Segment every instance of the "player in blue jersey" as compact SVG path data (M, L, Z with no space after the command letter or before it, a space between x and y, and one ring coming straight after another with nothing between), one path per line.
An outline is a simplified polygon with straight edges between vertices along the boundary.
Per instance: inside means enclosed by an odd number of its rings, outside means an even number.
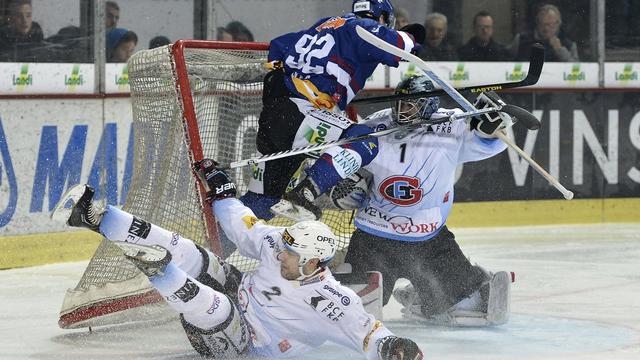
M396 297L405 307L404 312L406 316L444 325L482 326L504 324L509 316L510 275L503 271L492 274L470 263L459 247L452 232L447 229L446 222L454 200L455 168L462 163L481 160L498 154L506 148L506 144L492 134L513 124L510 115L494 112L464 121L447 121L453 113L462 113L460 109L439 109L439 98L433 97L412 100L398 101L394 107L374 113L365 120L364 124L376 130L427 120L438 124L420 126L411 130L403 130L379 138L379 154L360 171L346 179L329 164L335 160L341 149L330 149L306 172L307 176L293 191L299 197L311 195L307 201L330 189L330 199L341 209L356 209L355 218L356 230L351 237L345 261L352 265L352 273L356 276L367 271L380 271L383 279L383 305L389 301L397 278L407 278L412 284L396 290ZM395 93L415 93L434 89L426 76L414 76L402 81L397 88ZM476 108L493 107L501 102L495 93L480 94L476 102ZM295 201L297 197L288 196L288 200Z
M267 154L318 143L365 134L370 131L369 127L352 123L342 112L360 90L379 64L398 67L399 58L373 46L361 39L356 32L356 27L359 26L406 51L419 52L419 43L424 39L424 28L414 23L406 32L393 30L394 17L393 8L389 0L354 0L352 6L353 12L346 15L321 19L309 29L283 35L271 41L268 59L271 70L264 78L263 104L257 137L257 148L260 153ZM290 180L307 156L302 155L258 164L253 172L254 176L249 185L249 191L240 199L261 218L268 219L274 217L270 209L285 192ZM377 145L375 140L352 143L342 148L345 159L363 165L368 164L377 154Z

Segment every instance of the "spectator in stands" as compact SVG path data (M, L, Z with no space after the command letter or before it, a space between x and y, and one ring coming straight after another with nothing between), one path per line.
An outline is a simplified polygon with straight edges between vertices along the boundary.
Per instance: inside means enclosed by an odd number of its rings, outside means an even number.
M8 6L8 20L7 24L0 28L0 59L3 61L36 61L32 51L37 48L43 46L43 33L39 24L32 19L32 6L30 0L12 0Z
M556 62L568 62L579 61L579 57L576 43L570 39L561 32L561 26L562 22L560 10L554 5L548 4L542 6L538 11L536 17L536 27L533 33L527 33L517 34L512 44L511 48L515 55L515 61L524 61L529 59L531 45L537 42L542 43L545 48L545 61Z
M149 49L152 49L170 44L171 43L170 39L164 36L157 36L153 38L152 38L149 43Z
M422 50L418 56L424 60L431 61L452 61L456 60L457 56L455 49L448 41L446 37L447 31L447 16L436 12L428 15L425 21L426 35L426 39Z
M218 27L216 33L216 40L221 41L233 41L233 37L229 31L224 27Z
M238 21L233 21L226 25L226 31L230 33L234 41L243 42L253 42L254 38L252 34L248 28L242 23Z
M61 28L58 33L46 39L47 42L57 46L48 48L52 54L52 57L56 57L56 61L65 62L76 62L87 63L92 62L92 51L91 53L92 38L83 33L82 29L80 27L71 25Z
M119 20L120 14L120 10L119 6L116 2L112 1L106 1L105 6L105 25L107 30L111 29L116 28Z
M406 26L410 24L409 16L407 10L403 8L395 8L394 10L396 21L395 25L395 29L399 30Z
M490 13L486 11L480 11L474 16L473 25L474 36L463 46L458 49L459 60L466 61L508 61L511 57L505 46L494 41L493 36L493 29L494 21Z
M107 31L107 62L126 62L133 53L138 41L137 35L132 31L120 28L115 28Z

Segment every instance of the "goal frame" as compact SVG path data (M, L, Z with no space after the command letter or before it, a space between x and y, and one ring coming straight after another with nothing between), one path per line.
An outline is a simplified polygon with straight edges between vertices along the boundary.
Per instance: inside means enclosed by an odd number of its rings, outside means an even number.
M206 233L205 238L212 252L218 255L222 255L222 250L215 217L211 206L206 203L206 191L195 172L194 164L204 158L203 147L199 130L187 67L184 53L186 49L235 50L243 50L268 51L269 43L251 42L231 42L207 40L195 40L181 39L170 45L171 63L171 71L173 71L175 91L179 98L178 105L180 109L191 170L202 213ZM163 302L163 298L154 288L148 291L113 299L107 299L60 315L58 323L60 327L67 329L96 325L111 324L97 319L107 319L111 317L117 317L119 312L138 308L142 306ZM140 282L143 275L132 280ZM104 293L108 293L110 289L103 289Z
M196 115L194 111L195 107L190 89L190 83L186 67L186 63L184 53L185 48L207 49L244 50L258 50L265 51L269 49L269 43L245 42L234 42L199 40L178 40L172 46L171 52L174 59L174 71L178 82L176 91L180 93L183 121L185 128L186 141L188 146L192 172L197 184L200 204L203 211L204 222L206 226L211 251L218 255L222 253L215 217L211 206L207 206L206 201L206 190L195 172L194 164L204 159L202 143L200 137Z

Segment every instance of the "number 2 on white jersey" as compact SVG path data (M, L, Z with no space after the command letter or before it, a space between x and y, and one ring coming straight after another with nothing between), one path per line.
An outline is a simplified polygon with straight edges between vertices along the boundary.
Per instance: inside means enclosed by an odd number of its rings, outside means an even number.
M298 41L295 46L296 51L299 55L297 60L292 56L288 56L286 60L287 65L292 68L299 69L304 73L308 74L312 73L317 74L322 74L325 70L323 65L311 65L313 58L321 59L327 57L335 44L335 40L331 34L326 34L319 38L318 37L319 34L312 36L308 34L304 34Z

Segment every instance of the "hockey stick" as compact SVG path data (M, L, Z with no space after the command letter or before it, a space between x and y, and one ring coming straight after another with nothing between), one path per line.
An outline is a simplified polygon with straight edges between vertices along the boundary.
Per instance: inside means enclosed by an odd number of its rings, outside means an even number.
M360 26L356 26L357 34L364 40L372 45L412 63L419 68L437 84L454 100L467 111L474 111L475 107L455 89L436 75L423 60L412 54L390 44L372 34ZM568 190L529 156L507 137L506 133L499 131L494 134L521 155L525 160L553 186L562 193L565 199L569 200L573 198L574 193Z
M492 91L498 91L504 89L523 87L533 85L537 83L541 74L542 69L544 62L544 47L538 43L531 46L531 55L529 61L529 68L526 77L520 81L514 82L500 83L485 85L481 85L459 88L454 88L459 92L469 92L474 93ZM404 100L418 98L444 95L448 94L446 90L442 89L433 90L409 94L396 94L381 96L375 96L351 100L350 104L387 102L399 100Z
M371 138L385 136L403 130L409 130L417 128L424 125L434 125L450 121L454 121L483 114L498 111L506 112L515 117L515 114L509 112L513 107L504 106L502 107L494 107L479 109L475 109L472 111L456 114L438 119L425 119L411 124L401 125L388 129L379 131L364 135L340 139L319 144L314 144L302 147L264 155L259 157L235 161L229 164L229 168L234 168L246 166L296 155L303 154L325 149L330 147L344 145L352 142L365 140Z

